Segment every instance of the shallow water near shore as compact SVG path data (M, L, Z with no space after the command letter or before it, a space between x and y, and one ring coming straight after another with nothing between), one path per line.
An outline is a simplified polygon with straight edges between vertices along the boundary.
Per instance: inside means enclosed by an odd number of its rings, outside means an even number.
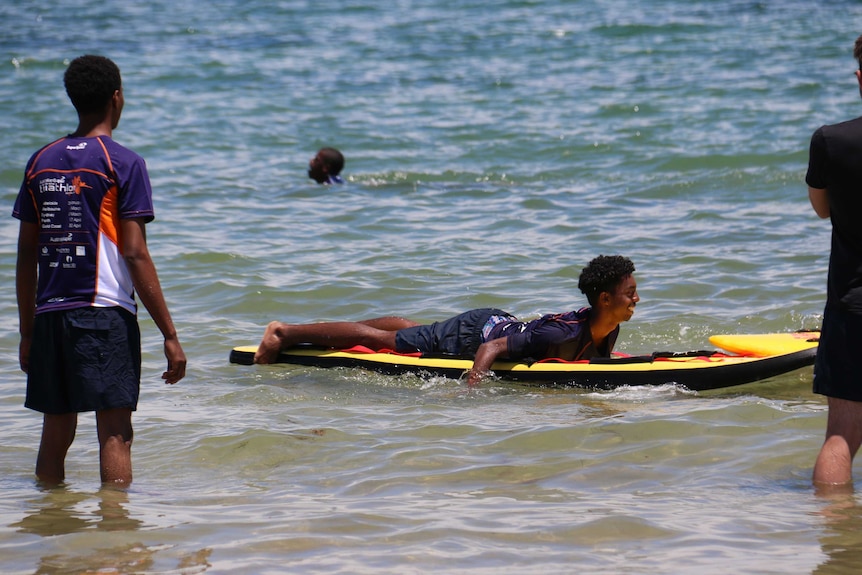
M266 322L359 319L395 313L427 322L474 307L496 306L524 318L586 305L576 286L581 267L596 254L622 253L636 262L641 302L616 346L627 353L710 348L710 334L789 331L820 326L831 228L811 211L803 182L812 130L861 113L851 51L862 9L854 2L627 2L611 0L324 2L105 2L85 6L62 0L49 7L28 1L0 7L0 112L10 144L0 168L0 191L10 214L26 160L37 147L74 129L74 116L61 87L65 61L86 52L113 57L123 71L126 106L115 138L147 158L158 216L147 228L150 246L190 363L187 378L172 388L162 385L161 338L145 310L141 312L145 362L141 402L135 417L134 482L127 491L100 486L93 415L81 415L63 486L44 490L32 479L41 418L23 408L25 378L17 364L17 312L13 287L17 221L0 226L0 263L10 288L1 296L0 435L0 573L497 573L806 573L850 575L862 561L862 506L856 493L814 493L809 474L825 429L825 401L812 393L810 368L736 388L695 393L673 384L608 391L539 389L498 380L470 389L458 380L412 376L388 377L359 370L229 364L229 349L258 342ZM324 144L339 147L348 158L343 186L318 187L306 177L307 162Z

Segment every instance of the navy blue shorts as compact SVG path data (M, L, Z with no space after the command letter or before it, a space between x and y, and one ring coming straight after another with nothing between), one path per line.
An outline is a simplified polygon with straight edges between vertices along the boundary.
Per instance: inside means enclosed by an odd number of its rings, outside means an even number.
M814 369L813 392L831 397L855 401L862 401L862 315L852 314L838 308L827 307L824 315Z
M483 342L482 331L484 326L492 316L499 315L510 316L506 312L491 308L484 308L469 311L444 321L402 329L396 333L396 351L403 353L413 352L417 351L428 354L447 354L472 357Z
M55 414L122 408L136 409L139 395L141 366L140 333L136 317L122 308L83 307L74 309L36 314L30 357L25 407L44 413Z

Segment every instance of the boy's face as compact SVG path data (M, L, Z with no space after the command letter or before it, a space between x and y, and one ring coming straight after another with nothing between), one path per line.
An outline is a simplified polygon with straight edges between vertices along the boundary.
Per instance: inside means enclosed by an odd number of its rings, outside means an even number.
M640 299L637 290L637 284L633 275L628 275L615 287L614 291L609 293L609 303L608 310L610 314L620 322L627 321L631 318Z

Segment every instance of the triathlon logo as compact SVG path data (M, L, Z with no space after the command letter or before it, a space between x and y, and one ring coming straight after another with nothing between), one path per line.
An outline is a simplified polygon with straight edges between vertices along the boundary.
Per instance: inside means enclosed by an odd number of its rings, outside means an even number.
M82 188L92 189L92 187L83 182L80 176L75 176L72 181L72 186L76 195L80 195Z
M44 178L39 181L39 189L40 193L47 193L56 192L60 193L80 195L82 189L92 189L92 187L85 183L80 176L75 176L69 183L64 176L52 178Z

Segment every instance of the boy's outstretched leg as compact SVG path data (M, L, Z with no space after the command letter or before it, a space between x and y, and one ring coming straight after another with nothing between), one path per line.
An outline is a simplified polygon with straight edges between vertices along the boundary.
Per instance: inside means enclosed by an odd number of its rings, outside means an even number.
M280 351L301 343L305 343L334 348L345 348L361 345L374 349L395 349L396 331L381 329L375 325L390 327L408 327L416 324L402 318L389 317L359 322L329 322L306 324L290 324L274 321L268 324L254 358L254 363L261 364L275 363Z

